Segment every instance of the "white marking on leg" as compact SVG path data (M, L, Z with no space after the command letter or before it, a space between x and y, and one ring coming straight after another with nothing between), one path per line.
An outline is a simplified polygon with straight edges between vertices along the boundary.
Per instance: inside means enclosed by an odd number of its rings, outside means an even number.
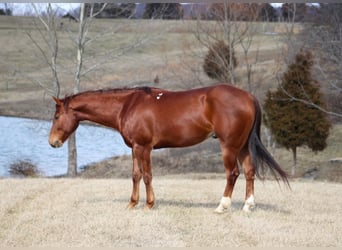
M247 212L251 212L251 210L255 208L255 202L254 197L252 194L245 202L243 209L243 211Z
M220 201L220 203L216 209L215 210L216 213L222 213L229 208L230 208L231 202L231 201L230 197L222 197Z

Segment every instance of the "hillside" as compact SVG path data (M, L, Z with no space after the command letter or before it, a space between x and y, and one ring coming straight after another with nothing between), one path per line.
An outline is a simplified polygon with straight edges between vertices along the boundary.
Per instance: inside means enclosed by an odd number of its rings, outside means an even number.
M154 176L162 176L175 175L179 177L188 174L198 174L204 178L206 173L219 174L224 174L224 168L220 148L218 140L213 139L209 139L204 142L195 146L186 148L164 149L166 150L152 152L152 171ZM342 147L342 125L336 125L331 131L328 141L328 146L324 151L317 153L313 153L307 148L299 148L298 153L298 161L296 170L296 174L291 178L298 179L342 182L342 165L340 156ZM131 178L132 170L132 158L130 154L125 156L115 157L84 166L78 175L83 178ZM274 150L269 148L277 161L282 167L286 171L290 174L292 165L292 156L291 152L283 148L277 148ZM267 176L269 178L274 180L273 176ZM243 170L241 169L241 175L243 178Z
M89 38L100 36L97 40L89 44L86 50L84 65L86 70L98 63L96 70L92 71L83 78L80 86L81 90L95 89L113 87L125 87L147 85L170 89L186 89L215 83L204 74L202 69L203 57L208 50L196 40L194 31L196 27L196 21L125 20L99 19L94 21L89 32ZM43 50L46 46L41 35L45 34L43 28L34 17L26 17L0 16L0 42L3 46L0 57L5 59L0 61L0 114L32 117L50 119L53 107L50 97L53 93L52 79L49 67L41 53L34 43L38 44ZM280 65L281 45L281 36L286 29L285 24L267 23L258 23L254 25L257 31L251 51L252 58L258 50L258 64L254 74L254 81L258 82L255 93L261 98L264 94L265 90L276 83L275 74ZM76 52L73 41L77 33L78 24L64 19L59 19L60 26L57 31L59 42L59 79L61 83L61 96L72 93ZM236 47L236 53L240 62L237 71L237 78L242 88L246 88L246 82L245 67L242 61L243 54L241 47ZM157 75L160 83L153 82ZM214 25L204 21L204 25ZM99 30L104 30L99 35ZM31 35L35 40L30 39Z

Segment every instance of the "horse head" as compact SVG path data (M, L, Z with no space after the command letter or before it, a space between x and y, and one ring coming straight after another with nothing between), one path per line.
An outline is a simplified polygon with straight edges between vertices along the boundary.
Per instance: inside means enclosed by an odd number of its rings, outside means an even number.
M56 110L54 115L52 129L51 127L49 138L49 142L51 146L56 148L61 147L71 134L75 131L79 124L79 122L76 118L74 110L69 106L69 101L67 98L62 100L54 97L53 98L56 104Z

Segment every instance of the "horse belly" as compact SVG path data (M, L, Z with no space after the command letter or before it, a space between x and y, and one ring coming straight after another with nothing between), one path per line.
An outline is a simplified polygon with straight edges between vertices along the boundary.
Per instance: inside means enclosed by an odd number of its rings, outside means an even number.
M214 133L209 129L205 129L200 127L196 127L187 125L187 126L180 128L173 128L167 129L162 132L155 135L156 140L154 147L155 148L178 147L183 147L192 146L197 144L203 141L212 135Z

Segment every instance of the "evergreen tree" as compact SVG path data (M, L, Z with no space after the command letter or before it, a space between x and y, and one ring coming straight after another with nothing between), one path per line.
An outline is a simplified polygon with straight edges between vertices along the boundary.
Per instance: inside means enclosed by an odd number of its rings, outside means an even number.
M289 66L287 72L285 72L281 80L281 86L274 92L268 91L264 105L264 109L266 113L266 124L271 130L277 143L292 151L294 163L292 173L295 174L295 170L297 159L297 147L304 146L308 146L313 152L321 151L327 146L326 141L328 137L331 124L325 113L312 106L297 100L309 100L315 104L324 107L325 105L322 94L320 93L319 84L312 78L310 70L313 65L313 55L308 51L302 51L296 55L295 62Z

